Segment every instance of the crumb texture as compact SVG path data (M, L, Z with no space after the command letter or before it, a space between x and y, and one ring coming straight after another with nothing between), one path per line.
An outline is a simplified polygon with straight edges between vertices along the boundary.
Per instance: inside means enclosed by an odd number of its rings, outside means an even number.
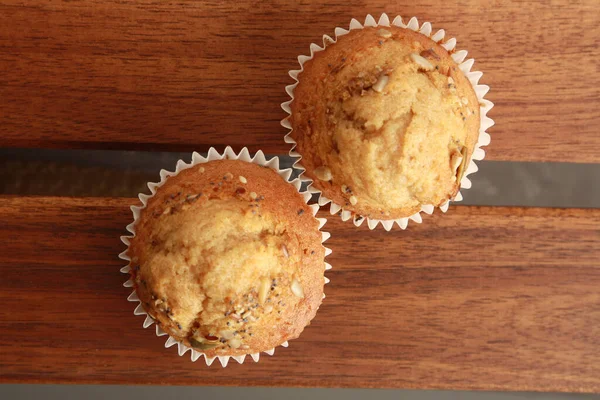
M353 31L306 63L294 93L291 121L293 129L292 136L296 141L309 177L315 180L315 186L335 202L361 215L385 219L409 216L425 204L441 205L458 192L461 159L469 158L478 136L479 126L479 107L474 90L445 49L423 35L401 28L391 27L386 29L372 28Z
M324 281L324 254L317 222L299 194L272 170L239 161L220 161L207 163L183 172L169 180L150 201L140 218L136 235L130 248L136 289L146 309L172 336L205 353L215 355L237 355L267 350L297 336L314 316L321 301Z

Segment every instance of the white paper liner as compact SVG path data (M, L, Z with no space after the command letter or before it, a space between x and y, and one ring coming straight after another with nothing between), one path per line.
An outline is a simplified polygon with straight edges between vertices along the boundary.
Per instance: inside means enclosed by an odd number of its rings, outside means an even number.
M461 189L469 189L472 185L467 176L479 170L474 160L482 160L485 156L485 152L481 147L489 145L491 137L485 130L494 125L494 121L486 115L493 106L493 103L483 97L489 92L489 86L478 84L483 72L472 71L474 59L465 59L467 55L467 50L456 51L456 38L451 38L444 40L446 32L442 29L433 34L431 23L427 22L420 25L416 17L412 17L405 25L401 16L396 16L391 23L388 17L384 12L378 22L368 14L363 25L356 19L351 20L348 30L338 27L334 31L334 39L327 35L323 35L323 46L314 43L310 44L310 56L301 55L297 57L301 69L288 71L290 76L297 82L284 88L291 99L281 104L282 109L290 115L281 121L281 125L290 130L285 137L285 142L293 145L288 155L298 159L293 166L302 172L300 179L309 183L308 190L319 196L318 203L321 207L330 203L330 213L333 215L341 211L340 216L344 222L352 218L355 226L360 226L366 218L369 229L374 230L380 222L386 231L390 231L395 223L402 229L407 229L409 219L417 223L423 222L420 213L432 214L435 207L431 205L423 205L420 211L409 217L386 220L373 219L355 214L324 196L321 191L312 186L312 180L302 176L305 169L301 164L301 155L295 151L296 141L291 137L292 129L290 118L292 112L290 106L294 99L294 90L298 83L298 76L303 70L304 63L313 58L314 54L336 43L338 38L349 33L349 31L366 27L389 26L395 26L410 29L421 33L438 43L448 51L451 52L451 56L472 85L474 89L480 104L480 130L478 139L469 164L461 180ZM442 212L447 212L450 200L439 207ZM460 190L453 201L457 202L463 199Z
M291 168L280 170L279 165L279 157L274 157L267 161L263 152L259 150L252 158L245 146L237 155L231 147L227 146L222 155L211 146L206 158L196 152L192 153L192 159L190 163L185 163L182 159L177 162L175 171L171 172L164 169L160 171L160 181L156 183L147 183L151 193L150 195L140 193L138 196L142 204L141 206L131 206L134 221L125 228L133 235L121 237L121 241L127 246L126 250L119 254L119 258L131 262L127 253L130 241L135 235L135 224L140 215L142 209L146 207L148 200L156 193L157 189L164 184L169 177L175 176L180 172L193 166L215 160L239 160L268 167L274 170L286 181L293 185L302 196L305 202L311 208L313 215L319 223L319 229L322 234L322 243L329 239L330 234L321 230L327 220L315 217L320 207L316 204L309 204L311 193L300 190L302 182L299 178L289 181L292 172ZM191 351L191 360L194 362L202 356L209 367L217 357L223 368L227 366L231 357L240 364L244 362L246 355L238 356L220 356L209 358L203 353L188 347L167 334L156 324L156 336L168 336L164 347L178 346L178 355L183 356L186 352ZM133 314L146 316L142 327L147 328L155 322L153 318L147 314L135 290L128 296L127 301L138 303ZM122 286L129 287L134 287L133 281L129 278ZM259 361L260 353L249 354L255 362ZM123 273L129 275L130 266L128 265L119 270ZM269 355L274 355L275 348L263 352ZM325 247L325 257L332 253L331 249ZM325 271L332 268L329 263L325 262ZM288 347L288 341L279 344L283 347ZM325 276L325 284L330 283L329 279Z

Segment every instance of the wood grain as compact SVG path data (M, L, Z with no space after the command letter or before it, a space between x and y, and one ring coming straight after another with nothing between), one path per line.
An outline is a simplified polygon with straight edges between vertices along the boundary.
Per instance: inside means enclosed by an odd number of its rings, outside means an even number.
M422 225L412 225L408 231L369 231L333 218L325 227L333 234L328 244L333 250L326 298L313 324L286 349L278 348L274 357L262 356L260 363L231 364L224 370L216 363L209 367L177 356L175 348L163 349L163 339L142 328L143 317L132 316L133 305L125 300L130 290L121 286L123 280L117 255L124 248L119 239L131 217L128 207L135 199L16 197L0 197L0 238L3 244L0 265L0 382L22 382L146 384L377 387L600 392L600 210L581 210L456 207L447 214L427 217Z
M489 97L497 105L490 115L498 124L491 129L492 145L488 150L489 160L600 162L600 48L600 9L596 0L516 1L465 0L457 3L438 0L393 3L381 0L341 0L290 2L283 0L262 1L242 0L233 2L213 1L186 2L139 0L30 1L4 0L0 6L0 146L177 150L205 150L208 146L261 149L271 153L287 153L279 121L285 115L278 105L287 99L283 86L292 83L286 72L297 67L296 56L308 53L309 43L319 41L323 34L333 34L334 26L347 26L352 17L363 18L367 13L414 16L443 29L477 60L475 67L485 73L482 82L492 87Z

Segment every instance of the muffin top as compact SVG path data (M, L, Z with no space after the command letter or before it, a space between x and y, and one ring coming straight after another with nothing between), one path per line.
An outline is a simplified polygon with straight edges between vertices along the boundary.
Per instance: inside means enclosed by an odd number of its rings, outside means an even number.
M291 107L291 136L295 141L308 177L314 180L314 186L330 199L353 213L377 219L392 219L410 216L421 209L422 205L441 205L455 196L459 189L461 176L477 142L480 122L478 99L471 84L445 49L424 35L411 30L397 27L355 29L304 63Z
M130 244L131 271L136 291L145 309L165 331L178 340L210 356L247 354L268 350L298 336L314 316L322 300L324 280L325 254L317 221L299 193L272 169L241 161L223 160L197 165L167 179L142 211L136 225L136 233Z

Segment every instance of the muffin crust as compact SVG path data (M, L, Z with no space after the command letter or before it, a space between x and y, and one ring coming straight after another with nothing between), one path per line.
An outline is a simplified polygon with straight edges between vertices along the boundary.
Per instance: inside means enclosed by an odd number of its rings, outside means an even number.
M318 223L296 189L271 169L242 161L222 160L197 165L168 179L143 209L136 225L136 234L130 244L131 272L137 294L145 309L167 333L189 346L210 356L247 354L268 350L298 336L314 316L322 300L324 280L324 254Z
M477 142L480 122L478 99L470 83L444 48L422 34L400 27L370 28L354 30L326 48L304 64L291 106L292 137L296 142L307 175L324 195L347 210L359 215L379 219L392 219L410 216L428 204L439 206L455 196L459 189L460 179Z

